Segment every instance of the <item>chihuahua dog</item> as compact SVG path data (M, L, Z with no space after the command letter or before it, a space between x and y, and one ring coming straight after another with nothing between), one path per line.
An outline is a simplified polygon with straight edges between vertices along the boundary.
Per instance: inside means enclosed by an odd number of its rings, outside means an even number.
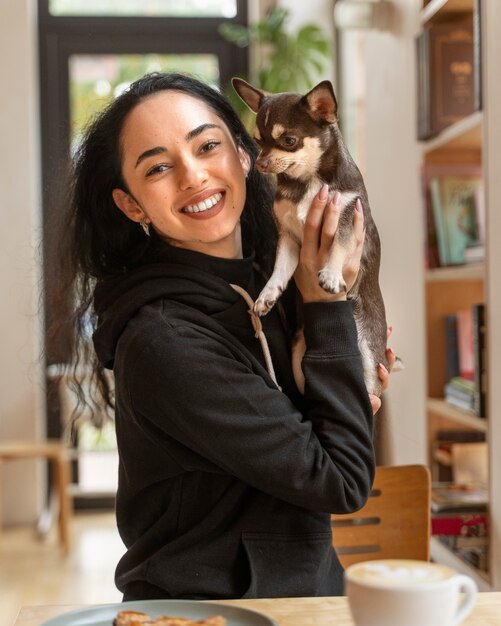
M380 258L380 240L369 206L366 189L360 172L344 144L337 122L337 102L330 81L323 81L305 95L290 93L271 94L254 87L240 78L233 78L232 83L238 95L256 115L255 139L261 150L255 163L259 171L276 175L276 199L274 211L279 231L279 239L274 268L271 276L255 303L255 312L263 316L272 308L286 287L298 264L305 220L312 200L325 183L331 192L339 191L341 195L341 212L337 229L327 262L319 273L319 283L326 292L339 293L347 289L343 276L343 265L356 246L353 230L354 207L358 198L361 202L364 215L365 241L357 280L346 296L354 302L354 314L357 327L359 348L363 359L365 382L369 393L379 396L382 390L377 370L379 362L387 366L386 351L387 329L384 305L378 281ZM296 355L294 371L298 387L302 385L302 373L298 368ZM304 341L299 340L300 350L304 351Z

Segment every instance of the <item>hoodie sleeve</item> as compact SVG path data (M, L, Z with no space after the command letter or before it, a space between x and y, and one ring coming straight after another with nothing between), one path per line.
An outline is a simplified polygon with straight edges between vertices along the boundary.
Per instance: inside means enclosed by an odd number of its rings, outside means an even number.
M357 510L364 504L370 492L375 466L372 438L372 411L364 381L362 363L357 344L357 333L350 302L309 304L305 306L305 334L307 349L303 361L305 380L305 410L301 413L286 395L268 384L236 347L201 327L164 325L153 338L137 338L141 347L133 361L129 357L125 377L129 399L140 428L151 432L157 441L165 436L165 447L173 454L172 439L182 445L175 448L176 459L185 469L228 473L264 492L301 507L318 511L341 513Z

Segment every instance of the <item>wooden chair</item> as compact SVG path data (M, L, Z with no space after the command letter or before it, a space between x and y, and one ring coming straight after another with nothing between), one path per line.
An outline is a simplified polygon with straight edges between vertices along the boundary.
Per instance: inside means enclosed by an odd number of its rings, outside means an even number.
M421 465L377 467L373 489L366 505L356 513L345 515L332 515L333 543L341 563L345 567L359 561L387 558L430 560L430 518L431 480L428 468Z
M58 517L60 542L65 552L69 551L70 543L70 537L69 526L72 506L69 493L70 473L70 465L67 447L64 443L58 440L49 440L37 442L33 441L17 441L0 441L0 466L4 462L22 459L37 458L48 460L51 464L54 477L54 485L58 498Z

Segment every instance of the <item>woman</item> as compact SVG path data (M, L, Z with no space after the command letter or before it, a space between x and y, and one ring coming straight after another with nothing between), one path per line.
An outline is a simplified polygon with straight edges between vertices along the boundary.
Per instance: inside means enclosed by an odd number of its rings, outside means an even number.
M290 355L296 293L294 284L264 319L258 339L259 322L249 316L249 306L264 284L273 260L276 234L271 214L272 192L269 181L253 168L257 149L224 96L193 78L177 74L152 74L137 81L91 124L77 156L70 216L65 228L67 280L62 287L78 286L81 303L77 319L92 310L97 316L94 344L98 359L96 370L107 396L103 367L113 370L116 399L115 416L120 464L116 511L118 528L128 550L117 566L116 581L126 600L154 598L225 598L323 595L342 594L342 569L331 546L330 512L343 513L362 507L370 491L374 472L371 417L381 401L367 396L351 306L345 294L329 295L318 286L317 275L336 230L339 208L324 187L312 204L295 284L301 296L307 348L302 364L305 378L304 396L299 394L293 378ZM363 214L359 209L353 222L359 245L345 274L349 286L356 278L363 240ZM382 368L380 376L386 386L389 374Z

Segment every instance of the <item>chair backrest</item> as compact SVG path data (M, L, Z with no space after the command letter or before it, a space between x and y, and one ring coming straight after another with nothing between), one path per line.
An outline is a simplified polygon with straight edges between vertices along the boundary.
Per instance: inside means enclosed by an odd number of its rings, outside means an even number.
M430 472L427 467L420 465L378 467L372 492L365 506L353 514L331 516L333 538L333 545L344 568L359 561L387 558L430 560L430 534L431 514L430 510L431 488Z

